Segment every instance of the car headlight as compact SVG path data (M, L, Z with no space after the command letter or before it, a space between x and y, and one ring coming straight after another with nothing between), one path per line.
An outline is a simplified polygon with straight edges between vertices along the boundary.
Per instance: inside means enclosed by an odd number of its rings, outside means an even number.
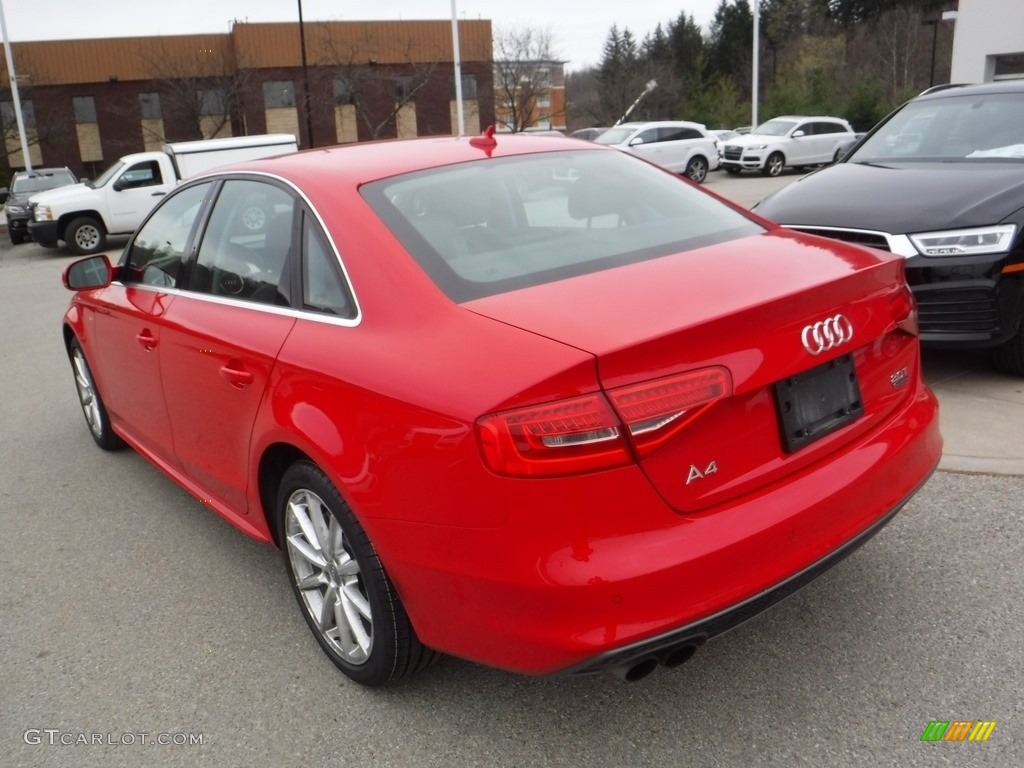
M52 220L52 210L49 206L43 205L36 205L33 216L35 221L48 221Z
M8 215L13 214L22 214L26 213L26 208L21 205L7 205L6 208L6 212Z
M1002 253L1006 252L1011 248L1016 230L1016 224L1003 225L909 235L910 240L922 255L936 257Z
M767 144L762 143L760 144L756 144L748 145L747 149L752 150L763 150L767 148Z

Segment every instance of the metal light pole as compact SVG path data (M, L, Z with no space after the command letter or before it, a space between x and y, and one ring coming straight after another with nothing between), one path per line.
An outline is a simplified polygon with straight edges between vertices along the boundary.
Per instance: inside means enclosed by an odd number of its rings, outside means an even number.
M928 20L923 20L922 25L931 26L933 30L933 37L931 49L931 57L930 70L929 87L934 85L935 62L937 39L937 32L939 23L939 19L932 19Z
M22 154L26 170L33 170L29 153L17 83L17 76L15 71L12 52L6 26L5 14L2 0L0 0L0 32L2 32L7 67L11 89L16 122L20 140Z
M462 136L465 134L464 113L462 93L461 70L461 62L456 0L451 0L452 35L453 41L454 74L455 80L456 106L458 129L458 136Z
M310 94L305 40L302 7L302 0L298 0L298 10L300 41L301 60L303 79L303 102L305 114L308 139L310 147L314 146L313 132L310 101Z
M752 63L752 93L751 116L751 124L752 128L756 128L758 123L759 79L759 0L754 0L753 5L753 22Z

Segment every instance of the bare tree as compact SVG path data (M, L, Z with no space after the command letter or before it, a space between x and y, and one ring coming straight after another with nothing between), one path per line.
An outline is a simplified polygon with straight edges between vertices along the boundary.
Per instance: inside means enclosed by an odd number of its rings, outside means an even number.
M202 51L190 51L186 56L179 51L169 49L161 39L151 54L143 57L150 68L160 99L160 113L174 116L176 124L187 125L193 138L211 138L221 135L225 128L241 120L248 79L246 68L237 64L230 48ZM143 130L153 132L144 121ZM154 139L163 140L164 136L152 135Z
M36 115L31 89L21 85L19 89L19 95L25 132L25 143L30 154L34 156L33 148L39 145L43 145L58 135L65 121L60 121L51 115ZM12 92L5 88L0 91L0 137L3 141L0 145L0 167L11 169L11 155L21 155L22 151L21 139L15 113ZM24 168L25 160L22 156L20 166Z
M401 113L415 103L418 94L436 80L439 63L438 57L427 61L416 61L413 55L414 44L412 39L396 42L375 39L367 29L362 38L354 42L333 39L328 30L322 37L322 47L317 56L318 64L334 69L334 96L336 105L352 104L355 108L357 116L372 139L382 138L389 127L394 126L397 133ZM378 58L401 64L380 64Z
M565 108L558 108L553 112L543 106L545 98L550 98L551 88L554 84L551 79L553 65L561 63L553 56L551 30L530 27L501 29L494 35L495 83L497 121L510 131L521 132L538 125L543 119L563 115Z

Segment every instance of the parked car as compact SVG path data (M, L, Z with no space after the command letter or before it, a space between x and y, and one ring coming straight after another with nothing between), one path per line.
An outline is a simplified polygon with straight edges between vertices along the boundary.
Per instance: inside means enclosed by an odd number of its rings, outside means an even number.
M903 105L877 125L842 162L801 179L760 203L757 211L792 228L881 248L905 258L908 278L919 304L922 343L937 348L992 348L999 369L1024 376L1024 93L1024 81L1005 82L934 90Z
M726 142L723 149L722 166L728 173L737 174L744 170L756 170L768 176L779 176L786 167L798 168L829 163L839 160L843 143L854 138L855 134L848 122L840 118L824 116L781 116L765 122L749 132Z
M4 204L3 210L11 243L16 245L25 241L29 235L27 225L30 218L28 203L31 194L77 183L77 179L72 170L65 168L45 168L14 172L10 188L0 188L0 203Z
M128 442L209 508L251 536L278 545L302 614L327 656L354 681L374 686L412 674L441 652L528 674L615 672L629 680L685 662L706 639L750 618L813 579L879 530L927 478L942 452L935 399L921 377L913 302L898 258L873 250L788 232L625 152L566 139L488 134L350 145L243 163L186 181L165 198L131 239L114 267L103 253L70 264L63 279L74 293L62 327L80 403L93 439L106 450ZM246 207L255 196L265 200L274 218L256 234L246 226ZM553 168L577 180L536 192L519 180L551 176Z
M42 246L54 248L63 240L74 254L87 254L104 250L107 234L126 235L134 231L157 202L181 181L208 169L230 163L297 151L296 138L290 134L266 134L165 144L160 150L124 155L95 180L33 195L30 199L31 219L27 225L31 237ZM263 219L262 210L251 208L251 224L258 225Z
M609 129L606 127L589 127L587 128L579 129L572 131L570 135L571 137L585 140L592 141Z
M715 138L716 148L719 154L720 160L722 156L724 145L728 140L733 139L741 135L738 131L727 129L716 129L711 131L711 133Z
M594 139L595 143L614 147L631 152L668 170L685 175L696 183L703 183L709 170L715 170L720 163L714 137L702 124L683 121L663 121L659 122L631 122L612 127Z

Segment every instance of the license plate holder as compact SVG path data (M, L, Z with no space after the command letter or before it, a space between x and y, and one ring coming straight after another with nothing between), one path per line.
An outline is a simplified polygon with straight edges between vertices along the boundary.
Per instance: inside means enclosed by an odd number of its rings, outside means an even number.
M848 354L775 383L773 387L783 446L788 453L792 453L848 424L863 415L864 409L852 355Z

